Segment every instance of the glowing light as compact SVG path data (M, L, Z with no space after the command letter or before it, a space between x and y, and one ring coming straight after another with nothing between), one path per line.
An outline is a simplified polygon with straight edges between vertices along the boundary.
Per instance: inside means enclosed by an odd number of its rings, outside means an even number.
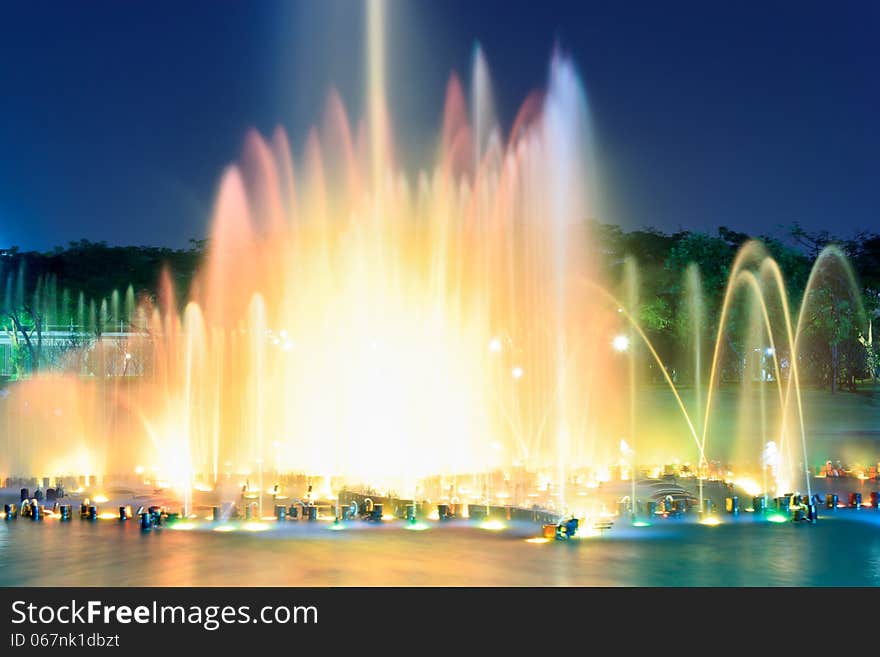
M506 527L501 521L497 520L487 520L482 522L479 526L482 529L492 531L499 531L505 529Z
M614 337L612 344L615 351L620 352L624 352L629 348L630 344L629 338L625 335L619 335Z
M775 513L767 516L767 521L774 523L784 523L789 520L782 514Z
M528 538L525 542L535 544L542 544L550 542L551 539L543 537L536 537L532 538Z
M428 515L428 519L433 520L439 520L439 510L435 509L431 511L430 511Z
M235 531L235 527L231 525L222 525L213 528L213 531L218 532L226 533L227 532L231 532Z
M390 514L383 514L381 518L384 521L390 521L395 519L395 516Z
M417 522L415 523L411 523L406 525L405 529L411 531L423 531L429 529L429 525L421 522Z
M748 495L754 497L760 495L763 491L761 485L749 478L737 478L733 480L735 485L740 488Z
M262 522L247 522L242 525L242 529L246 531L255 532L265 531L269 529L268 525Z
M334 531L339 531L345 529L345 526L341 523L339 522L335 522L329 526L328 529Z
M515 366L512 370L512 375L514 379L518 380L522 378L524 374L523 368L519 366Z
M108 501L109 498L105 495L101 494L97 494L93 499L94 502L98 504L109 502Z
M205 484L197 484L193 486L193 489L200 492L212 492L213 488Z
M139 465L137 466L136 466L134 470L135 474L140 475L144 474L144 470L143 466Z
M718 518L714 517L708 517L700 521L700 524L708 526L717 526L721 524L721 522Z
M634 522L633 523L633 527L647 527L651 525L651 523L643 521L636 521Z
M493 338L489 343L489 350L496 353L501 351L502 347L501 341L497 338Z
M96 516L100 519L117 519L119 516L116 514L109 512L103 512Z
M170 525L170 528L176 530L187 531L192 530L196 528L196 524L189 522L177 522Z

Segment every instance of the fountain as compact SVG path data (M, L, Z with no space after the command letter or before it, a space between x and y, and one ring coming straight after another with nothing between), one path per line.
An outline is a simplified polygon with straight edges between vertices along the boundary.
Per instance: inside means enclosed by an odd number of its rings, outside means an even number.
M309 133L302 155L294 157L285 131L279 127L269 140L252 131L245 138L242 161L222 172L213 209L208 252L181 312L168 271L163 274L157 299L136 300L132 288L99 304L59 292L51 280L36 293L42 303L70 321L70 334L83 340L80 374L43 373L12 384L1 406L5 445L0 457L0 474L78 478L81 488L120 477L175 491L187 517L197 490L255 493L259 519L270 484L300 474L322 500L335 499L345 486L413 500L418 496L485 504L510 503L509 477L499 480L493 472L518 473L535 484L512 483L561 516L576 510L572 490L608 479L599 474L608 463L627 468L632 519L636 518L639 469L673 450L694 461L701 511L727 322L741 290L748 292L749 345L767 346L776 398L760 385L760 444L747 448L758 461L772 439L779 450L772 483L762 462L762 494L782 495L802 483L811 496L808 444L798 372L798 347L816 270L835 262L846 272L850 293L858 300L858 289L843 255L831 246L818 257L798 311L793 314L779 266L758 242L745 243L732 265L707 368L702 364L706 318L697 266L686 269L687 320L693 343L694 393L690 407L639 320L639 265L628 258L621 285L602 280L589 252L597 186L588 103L575 66L562 51L553 52L546 92L527 98L506 137L496 119L488 62L479 47L474 54L469 99L455 74L449 79L434 162L414 173L399 166L385 94L382 2L369 4L369 84L365 119L352 123L338 94L330 92L322 125ZM662 446L642 438L640 361L651 361L675 400L679 416ZM23 276L12 272L7 279L5 300L23 296ZM124 339L112 345L92 337L112 330Z

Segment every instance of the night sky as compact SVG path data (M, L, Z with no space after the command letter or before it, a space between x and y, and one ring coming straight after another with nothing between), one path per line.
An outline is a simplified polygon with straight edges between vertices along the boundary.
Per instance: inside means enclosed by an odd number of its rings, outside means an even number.
M779 234L791 222L848 236L857 229L879 229L880 113L880 4L873 2L656 2L389 0L389 95L399 143L407 144L406 156L416 162L430 152L438 129L446 81L453 68L467 81L475 41L483 45L492 73L499 113L506 129L529 90L544 86L551 51L556 43L572 55L581 72L591 110L604 198L600 220L625 226L714 230L721 225L756 234ZM352 115L361 115L364 72L363 6L354 0L291 1L115 2L4 2L0 18L0 245L44 250L81 238L118 244L185 246L189 238L204 238L214 192L223 166L237 159L248 126L269 133L277 123L285 125L298 152L308 127L319 119L329 85L337 85Z

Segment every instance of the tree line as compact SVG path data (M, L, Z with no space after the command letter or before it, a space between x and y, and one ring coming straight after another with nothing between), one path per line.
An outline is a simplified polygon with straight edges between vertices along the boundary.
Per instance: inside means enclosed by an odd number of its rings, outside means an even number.
M13 377L53 366L54 360L42 342L50 327L78 327L53 352L62 353L82 345L84 325L93 335L128 322L134 300L146 296L155 300L161 269L168 268L179 299L186 299L194 275L205 254L207 240L191 240L188 249L134 246L110 246L103 242L81 240L48 252L22 251L16 247L0 249L0 326L12 342ZM796 224L785 229L783 238L764 236L757 237L780 266L793 315L800 310L813 263L825 247L834 243L845 254L855 274L857 292L854 296L844 267L825 267L816 273L804 316L798 363L802 380L836 390L841 386L854 391L857 380L875 379L878 371L878 351L873 339L873 322L880 308L880 233L860 232L845 239L825 231L811 232ZM736 253L752 236L723 227L713 233L694 231L665 232L651 228L627 231L616 225L595 223L590 246L601 266L603 278L614 286L621 281L627 257L635 259L639 276L638 321L680 382L693 378L692 336L684 274L690 264L698 266L704 305L705 344L710 344L719 319L724 293ZM741 380L745 374L749 314L744 303L734 304L724 328L725 356L722 379ZM778 316L778 303L770 309Z

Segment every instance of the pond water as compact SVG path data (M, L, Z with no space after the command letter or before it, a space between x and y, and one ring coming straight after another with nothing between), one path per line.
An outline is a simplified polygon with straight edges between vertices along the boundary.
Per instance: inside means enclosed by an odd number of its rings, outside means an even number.
M111 520L61 522L53 517L37 522L24 518L0 522L0 586L407 586L411 585L542 586L880 586L880 511L842 510L822 516L817 524L771 523L746 512L736 520L721 515L722 525L707 526L686 520L659 520L644 528L618 524L600 535L568 541L526 542L540 533L540 527L526 523L491 531L463 521L446 523L426 522L424 531L408 531L404 520L377 524L350 522L343 531L331 531L327 522L268 522L257 527L266 531L247 531L243 525L229 525L234 531L213 531L215 526L205 520L184 531L164 527L141 533L137 523Z

